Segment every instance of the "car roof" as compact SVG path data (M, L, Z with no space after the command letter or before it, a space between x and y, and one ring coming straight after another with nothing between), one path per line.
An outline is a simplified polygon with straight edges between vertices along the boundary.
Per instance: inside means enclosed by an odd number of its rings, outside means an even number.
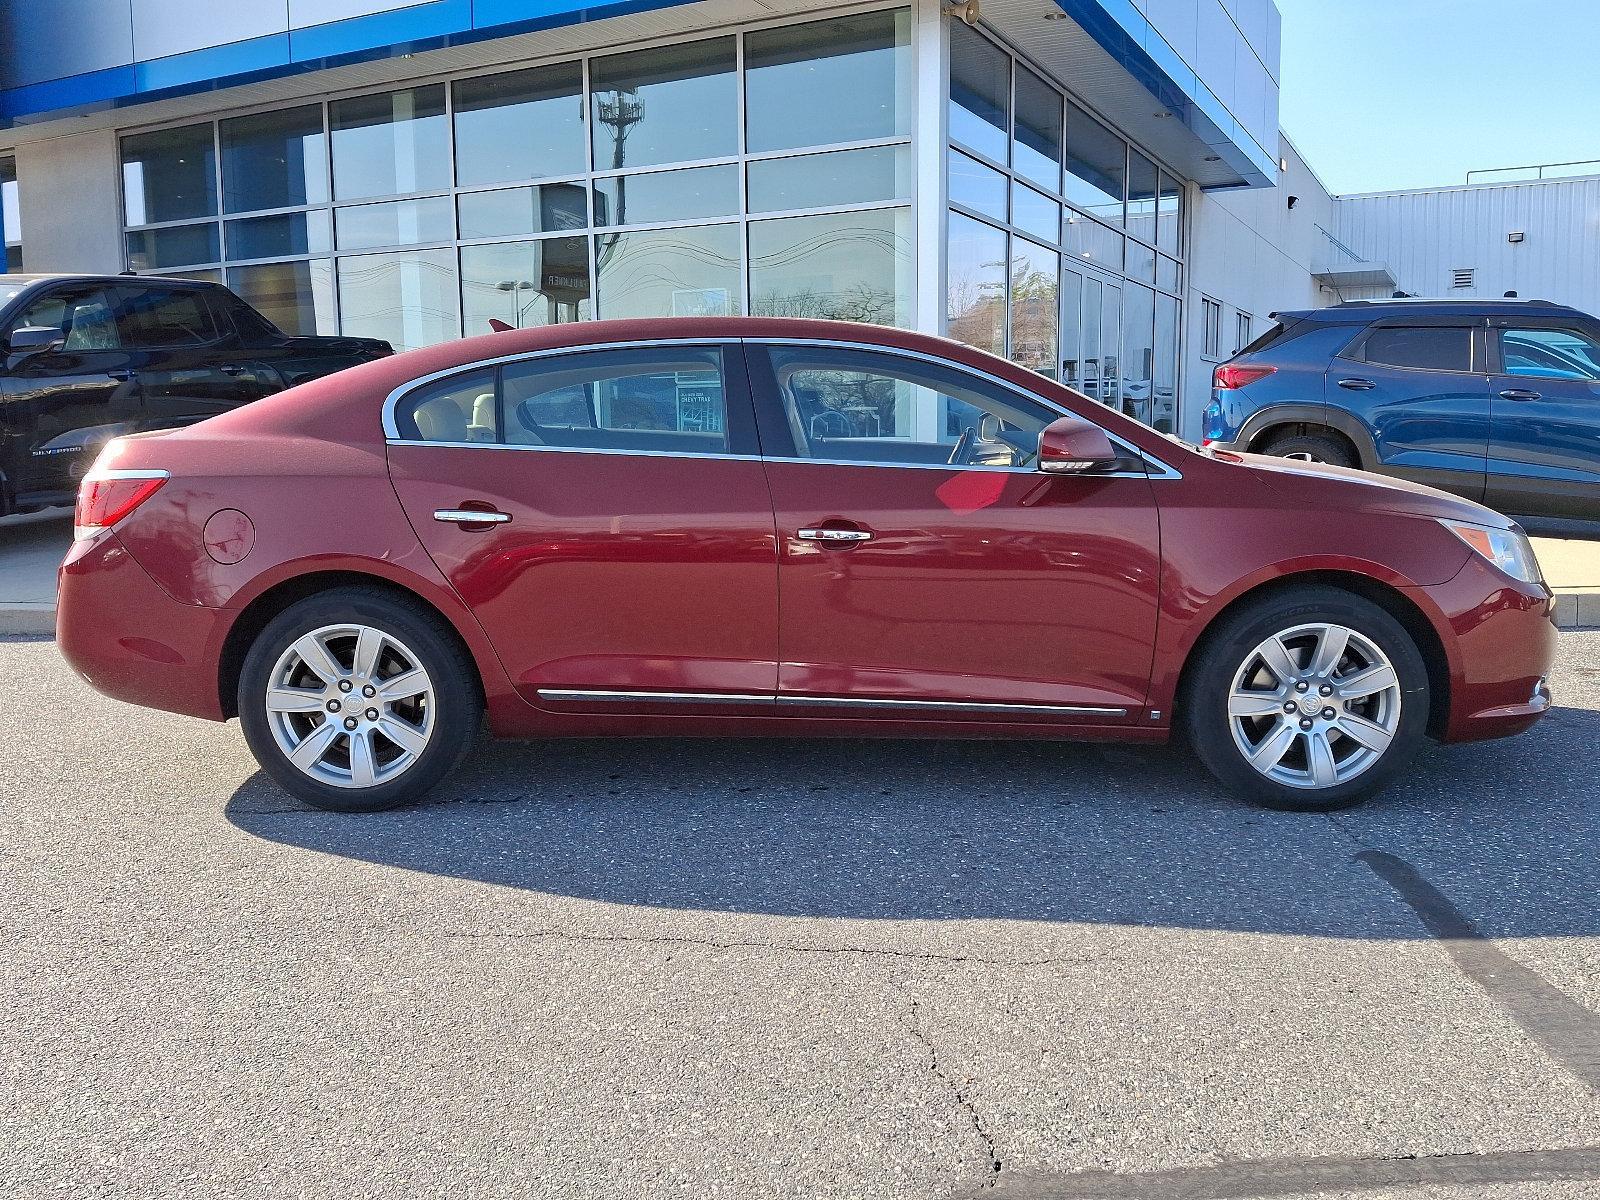
M1392 318L1504 316L1515 315L1530 317L1589 317L1580 310L1543 299L1452 299L1396 297L1387 299L1346 301L1326 308L1277 312L1274 316L1278 321L1310 321L1329 324L1358 325Z
M83 282L125 285L134 282L164 286L203 288L213 288L222 286L214 282L173 276L145 276L129 273L120 274L40 273L18 273L14 274L0 274L0 285L9 284L28 285L59 282Z

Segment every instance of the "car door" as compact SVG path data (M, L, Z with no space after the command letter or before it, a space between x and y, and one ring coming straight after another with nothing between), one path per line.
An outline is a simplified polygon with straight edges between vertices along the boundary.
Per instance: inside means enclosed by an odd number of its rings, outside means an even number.
M1033 394L945 362L878 349L747 343L779 535L779 700L791 706L846 707L869 716L1118 723L1135 719L1147 696L1157 615L1160 558L1158 513L1153 484L1135 453L1116 470L1094 477L1045 475L1034 470L1040 429L1062 413Z
M137 429L143 413L134 372L141 356L123 345L115 316L116 292L103 284L87 282L55 286L32 299L7 323L6 340L16 328L48 327L60 330L63 340L59 349L25 356L6 355L0 386L0 441L5 447L9 487L15 496L49 498L75 491L78 479L107 440Z
M776 684L776 547L770 496L759 455L742 358L737 342L645 345L542 354L428 382L394 404L389 459L394 486L420 540L481 623L523 696L537 705L651 711L663 706L772 706Z
M1498 510L1516 516L1600 521L1600 329L1554 320L1497 319L1492 324L1492 342L1498 350L1498 373L1491 381L1493 415L1489 448L1487 503Z
M267 392L249 363L241 360L236 334L218 324L203 287L132 283L119 286L118 324L124 344L141 351L136 373L143 404L143 427L152 430L190 425L253 400Z
M1491 413L1489 385L1481 338L1482 321L1413 319L1375 324L1331 361L1325 392L1326 404L1351 411L1370 428L1381 470L1476 500L1483 499Z

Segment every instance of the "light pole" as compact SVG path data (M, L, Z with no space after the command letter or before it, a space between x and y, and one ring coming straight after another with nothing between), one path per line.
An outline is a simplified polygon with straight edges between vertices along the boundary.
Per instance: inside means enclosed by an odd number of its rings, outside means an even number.
M514 327L520 329L522 325L522 320L528 308L534 301L529 301L527 305L520 304L516 293L525 291L536 290L535 284L527 280L501 280L495 285L497 290L507 293L511 298Z

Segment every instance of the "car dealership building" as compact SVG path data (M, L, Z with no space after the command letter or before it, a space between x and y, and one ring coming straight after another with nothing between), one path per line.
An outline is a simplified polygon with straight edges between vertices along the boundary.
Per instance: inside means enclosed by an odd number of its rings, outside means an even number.
M637 0L586 8L567 0L232 0L69 0L50 6L0 0L0 180L10 270L166 273L222 280L288 331L375 335L406 349L491 329L599 317L723 314L830 316L937 331L1010 357L1162 428L1193 433L1213 363L1265 328L1267 312L1402 287L1381 256L1339 237L1340 207L1277 131L1279 13L1269 0L986 0L951 9L934 0L824 7L801 0Z

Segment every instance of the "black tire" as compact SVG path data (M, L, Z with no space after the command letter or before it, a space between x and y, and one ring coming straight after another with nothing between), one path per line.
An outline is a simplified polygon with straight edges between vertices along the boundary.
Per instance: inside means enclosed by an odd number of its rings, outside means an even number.
M432 789L461 761L481 726L482 707L475 669L438 617L425 607L377 588L352 586L320 593L294 604L269 622L252 644L241 668L237 704L245 739L258 763L284 790L305 803L321 809L343 812L368 812L391 808L416 800ZM426 745L397 776L365 787L336 786L311 777L292 763L275 737L265 702L271 675L284 652L306 633L340 624L360 624L396 638L426 672L432 685L432 727Z
M1228 789L1262 806L1279 810L1325 812L1353 806L1382 789L1405 767L1426 737L1430 700L1428 673L1422 654L1404 626L1383 608L1361 597L1333 587L1308 585L1280 591L1225 616L1221 626L1210 632L1187 676L1179 717L1195 752L1207 767ZM1267 777L1252 766L1236 740L1228 705L1236 674L1243 670L1257 647L1276 634L1315 623L1337 624L1357 632L1385 655L1395 671L1399 690L1398 723L1388 747L1354 777L1316 790L1289 785ZM1310 742L1296 739L1289 754L1306 754Z
M1350 447L1336 437L1324 434L1291 434L1276 436L1264 445L1262 453L1272 456L1303 459L1335 466L1354 468L1360 465Z

